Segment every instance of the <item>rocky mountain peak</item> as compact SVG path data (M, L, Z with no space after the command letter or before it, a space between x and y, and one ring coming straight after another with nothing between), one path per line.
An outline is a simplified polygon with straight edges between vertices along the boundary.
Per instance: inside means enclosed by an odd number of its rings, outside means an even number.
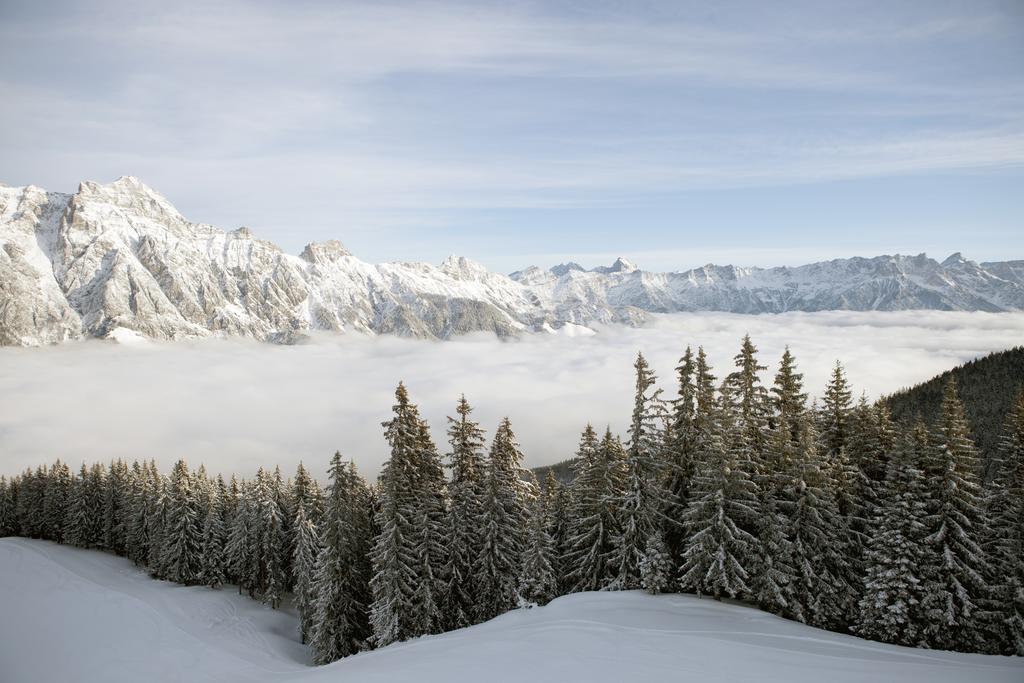
M349 252L339 240L329 240L325 242L315 242L307 244L300 255L302 259L312 264L327 263L333 263L345 257L352 256L351 252Z
M623 257L618 257L609 267L599 267L592 269L592 272L607 274L616 273L629 273L638 270L638 267L627 259Z

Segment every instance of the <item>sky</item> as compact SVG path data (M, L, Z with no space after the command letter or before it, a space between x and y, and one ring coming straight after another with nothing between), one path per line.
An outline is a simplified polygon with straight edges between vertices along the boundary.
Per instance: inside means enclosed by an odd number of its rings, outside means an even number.
M0 0L0 182L72 192L81 180L107 181L133 174L168 197L188 219L232 229L243 224L295 254L309 241L339 239L364 260L438 260L457 252L501 272L574 260L591 267L624 255L646 269L678 270L710 262L744 265L784 265L842 256L926 252L939 259L957 250L978 261L1024 258L1024 4L1017 0L870 2L345 2L47 2Z
M10 475L60 458L76 467L83 461L154 458L165 472L182 456L195 468L202 462L210 471L251 476L261 465L292 473L300 460L321 478L335 449L354 461L365 475L374 479L388 453L380 422L389 418L396 383L403 380L443 453L448 453L445 432L459 395L464 393L490 438L501 417L509 416L529 468L571 458L586 423L625 435L632 410L635 355L643 351L668 399L674 397L674 370L685 347L703 345L717 377L728 374L744 333L758 346L764 381L770 383L785 347L790 345L810 397L820 396L836 360L842 361L856 397L863 392L870 400L926 380L969 359L1019 344L1024 337L1024 313L939 312L831 312L755 316L721 313L687 313L657 316L645 327L607 326L591 337L532 335L510 343L482 333L442 342L381 336L323 334L303 346L278 346L242 339L127 345L93 341L38 348L0 347L0 474Z

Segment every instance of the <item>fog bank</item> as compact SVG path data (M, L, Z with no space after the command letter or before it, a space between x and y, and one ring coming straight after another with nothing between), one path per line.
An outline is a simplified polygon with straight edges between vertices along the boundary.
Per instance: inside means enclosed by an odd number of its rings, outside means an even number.
M75 466L83 460L155 458L165 470L179 457L212 470L250 475L258 466L279 464L288 475L301 459L320 477L335 449L354 459L366 476L375 476L387 454L380 423L389 417L396 382L404 381L444 451L446 419L463 391L489 435L501 417L508 414L522 445L527 466L548 464L572 456L580 430L589 422L623 432L631 411L633 358L641 350L651 362L667 394L674 394L674 368L687 345L704 346L719 378L729 372L742 335L752 334L769 382L786 343L794 353L810 394L819 394L836 359L843 362L856 392L872 398L927 379L966 360L1024 341L1024 314L917 312L890 313L832 312L753 316L717 313L660 315L643 328L608 327L591 337L535 336L504 343L488 335L472 335L444 343L394 338L347 335L316 336L311 343L287 347L240 340L208 340L175 344L87 342L37 349L0 348L0 473L9 474L60 457Z

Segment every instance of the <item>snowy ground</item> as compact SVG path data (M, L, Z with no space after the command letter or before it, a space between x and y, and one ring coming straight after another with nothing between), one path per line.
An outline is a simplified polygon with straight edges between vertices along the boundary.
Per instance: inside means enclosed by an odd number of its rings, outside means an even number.
M682 596L650 596L637 592L580 594L559 599L545 608L517 611L472 628L400 644L352 657L326 667L309 668L307 652L295 639L295 616L285 611L272 611L229 590L186 588L152 580L118 557L38 541L0 538L0 679L5 683L48 681L116 682L279 681L437 682L506 681L691 681L825 682L868 681L986 682L1024 680L1024 659L917 650L877 644L788 622L747 607Z

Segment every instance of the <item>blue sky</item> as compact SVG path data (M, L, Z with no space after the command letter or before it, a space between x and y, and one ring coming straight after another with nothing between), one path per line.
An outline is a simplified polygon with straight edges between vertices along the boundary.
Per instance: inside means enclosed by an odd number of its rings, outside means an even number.
M573 259L591 267L623 254L647 268L680 269L710 262L769 266L858 254L925 251L940 259L955 250L977 260L1024 258L1024 8L1020 1L793 3L732 2L336 3L46 3L0 0L0 182L72 191L82 179L108 181L130 173L164 193L188 218L228 228L245 225L295 254L309 241L338 238L365 260L438 260L451 253L464 254L500 271Z

